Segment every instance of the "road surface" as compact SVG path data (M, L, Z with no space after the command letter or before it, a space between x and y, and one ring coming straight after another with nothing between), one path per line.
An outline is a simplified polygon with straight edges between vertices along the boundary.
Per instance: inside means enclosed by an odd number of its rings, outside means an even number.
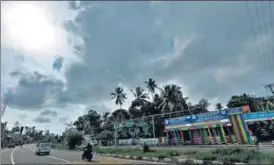
M52 150L50 155L48 156L38 156L34 154L34 151L35 145L25 145L22 147L18 147L11 149L3 149L1 152L1 164L26 164L31 165L31 164L35 165L42 164L89 164L87 163L96 164L96 163L103 164L147 164L151 162L142 161L130 160L114 158L109 157L97 156L95 154L95 160L91 162L85 162L81 160L81 152L71 151L66 151Z

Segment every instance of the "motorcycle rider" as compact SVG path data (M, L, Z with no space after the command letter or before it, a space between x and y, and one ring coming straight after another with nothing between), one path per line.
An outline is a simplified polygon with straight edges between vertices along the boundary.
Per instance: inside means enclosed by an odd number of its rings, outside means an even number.
M86 149L91 152L92 152L92 146L89 142L85 148Z
M89 142L86 147L84 149L84 155L82 156L87 156L87 154L91 153L93 149L91 144Z

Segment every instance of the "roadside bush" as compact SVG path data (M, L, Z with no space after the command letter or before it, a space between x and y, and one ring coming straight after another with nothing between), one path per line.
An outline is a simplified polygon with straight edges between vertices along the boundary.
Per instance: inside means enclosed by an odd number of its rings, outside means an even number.
M143 147L143 152L145 153L150 151L149 146L145 143Z
M200 152L198 151L194 152L188 151L190 152L185 152L185 154L200 160L216 160L224 162L237 162L261 164L274 164L274 154L269 154L260 152L256 150L243 148L235 147L231 147L227 148L223 148L217 149L213 151L205 152Z
M71 150L76 148L76 146L78 146L82 144L82 142L84 139L80 133L76 132L72 132L67 135L68 148Z
M94 148L97 153L105 153L116 154L123 155L138 156L155 157L159 157L157 158L161 159L169 157L172 157L176 155L180 155L180 153L173 150L149 150L149 152L144 153L143 151L138 148L101 148L95 147L97 148Z

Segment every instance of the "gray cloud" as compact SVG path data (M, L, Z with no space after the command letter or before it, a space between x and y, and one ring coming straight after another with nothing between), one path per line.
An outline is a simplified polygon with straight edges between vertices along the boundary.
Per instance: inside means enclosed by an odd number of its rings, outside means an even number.
M6 93L4 93L4 99L8 101L9 105L9 106L18 108L21 110L27 110L38 109L42 108L48 96L61 91L63 87L63 83L61 81L48 77L37 72L34 72L32 75L22 74L21 75L17 73L16 75L20 76L17 88L13 91L9 91Z
M26 114L21 114L19 117L20 120L22 120L28 117L27 116Z
M191 93L192 97L202 97L211 98L218 97L222 98L242 92L249 92L260 85L262 76L260 73L260 67L264 67L259 61L260 56L256 53L256 45L249 42L256 42L253 37L249 21L244 2L228 2L224 3L212 2L201 3L187 2L177 2L173 3L163 2L151 5L150 1L139 3L135 2L115 3L111 2L107 3L83 2L82 7L92 4L94 8L81 10L78 16L72 21L65 25L67 29L77 35L82 36L86 39L84 45L83 58L86 63L82 65L78 64L73 66L65 73L68 80L69 90L66 96L78 94L77 100L98 100L108 98L109 93L118 82L122 81L130 86L142 85L143 81L149 77L152 77L161 82L170 79L176 79L187 85ZM188 40L189 43L183 51L176 50L173 39L176 37L181 41L179 47L184 45ZM148 61L167 56L165 60L159 61L152 63ZM119 76L125 77L120 81ZM174 54L178 51L176 56L168 54ZM106 69L111 73L107 74ZM252 15L255 10L251 10ZM262 26L264 22L259 22ZM68 99L63 101L73 101Z
M33 121L37 123L51 123L52 120L50 118L46 117L45 117L40 116L36 117Z
M58 113L56 111L48 110L50 109L46 109L42 111L41 110L40 116L46 116L57 117Z
M144 81L150 77L155 79L159 83L164 82L170 79L175 79L188 86L190 97L211 99L216 97L222 99L228 99L229 95L253 91L262 85L262 77L261 68L266 68L269 73L268 77L273 81L273 69L269 66L274 65L273 59L270 64L264 65L260 60L256 45L257 40L253 37L244 2L199 2L163 2L159 3L143 2L99 2L81 1L80 5L70 4L71 9L77 9L82 8L74 20L67 21L64 25L68 32L82 38L84 42L83 44L75 43L74 48L84 62L71 65L65 71L67 91L59 90L64 86L61 82L51 79L41 80L43 76L38 75L29 77L21 76L18 90L14 93L7 93L6 96L13 101L12 105L25 108L41 107L46 99L46 94L49 90L54 89L55 98L58 104L74 103L87 104L97 104L104 100L109 99L109 94L120 81L132 88L138 85L144 85ZM260 43L260 47L265 49L264 57L272 59L268 55L264 44ZM264 31L256 31L258 35L262 35ZM254 10L250 10L254 20ZM255 22L264 26L264 22Z
M58 121L62 124L65 125L68 123L69 119L68 117L60 117Z

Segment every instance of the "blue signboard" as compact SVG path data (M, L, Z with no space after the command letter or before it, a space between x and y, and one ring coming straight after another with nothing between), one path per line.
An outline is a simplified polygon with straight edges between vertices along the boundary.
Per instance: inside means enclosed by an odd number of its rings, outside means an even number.
M243 108L241 107L235 107L237 108L232 108L221 110L213 111L205 113L189 115L187 116L178 117L169 119L166 119L164 123L166 125L164 126L176 125L192 123L201 122L219 120L226 119L230 118L227 116L235 114L243 113Z
M259 119L262 118L270 118L274 117L274 110L272 111L267 111L259 112L255 112L244 114L244 116L243 116L245 120Z
M226 119L228 118L228 114L226 110L219 110L217 111L213 111L205 113L189 115L187 116L180 117L168 119L165 120L165 126L175 125L184 124L200 122L218 120Z
M198 122L211 121L218 120L227 119L228 117L227 111L225 110L217 110L219 111L215 111L204 113L193 115L192 116L192 122L194 123Z
M243 113L243 108L241 107L235 107L237 108L232 108L226 109L226 110L228 114L228 115L237 114Z
M191 116L181 116L183 117L179 117L167 119L165 120L165 124L166 126L170 125L174 125L185 124L192 123Z

